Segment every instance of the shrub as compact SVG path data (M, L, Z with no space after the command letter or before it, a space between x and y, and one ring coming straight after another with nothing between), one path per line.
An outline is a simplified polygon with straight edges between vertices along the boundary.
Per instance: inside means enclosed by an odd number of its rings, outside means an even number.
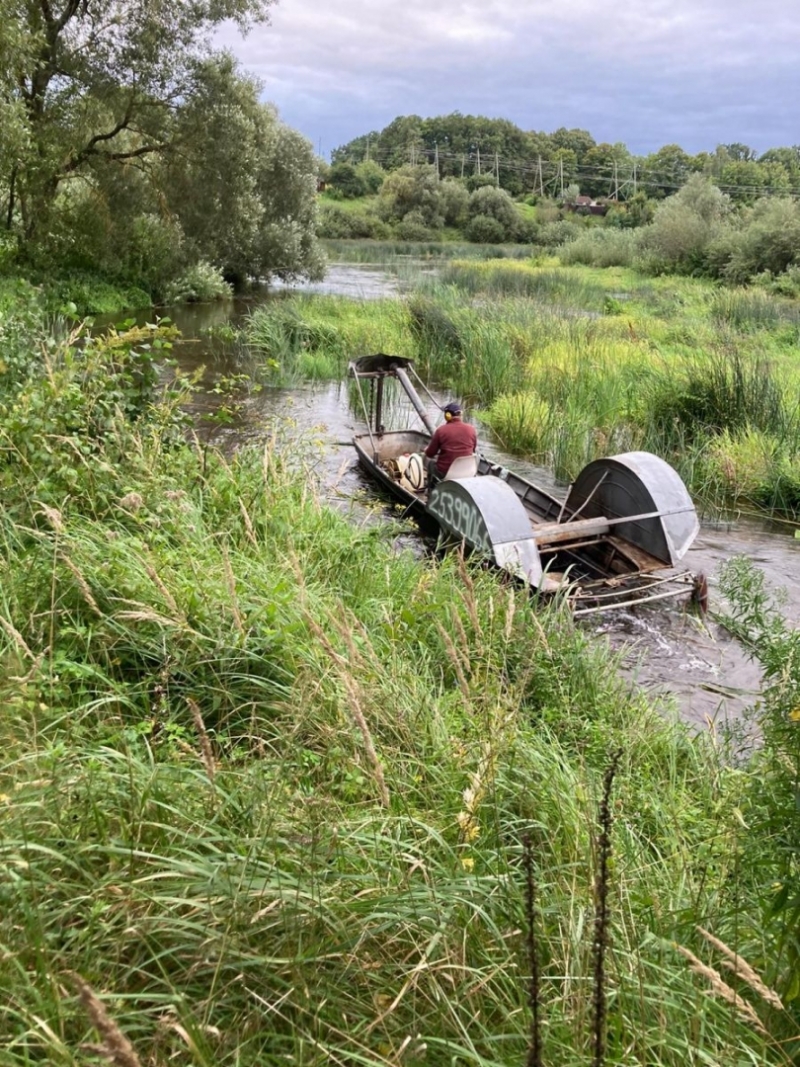
M536 237L536 244L544 249L554 250L567 243L577 239L582 232L581 228L574 222L562 220L543 223L539 228Z
M436 239L436 232L428 226L424 215L421 210L416 209L407 213L397 226L397 234L402 240L411 241L427 241Z
M470 198L466 188L460 180L452 178L447 178L440 183L441 213L447 225L458 227L462 225L466 217Z
M224 278L220 269L205 261L201 260L189 268L178 278L165 288L165 299L167 303L203 302L231 297L233 288Z
M682 189L659 205L652 224L645 231L644 251L649 269L655 272L668 271L679 273L690 273L706 270L706 250L717 235L724 220L731 210L731 199L701 175L693 175Z
M386 219L402 220L409 212L417 211L421 214L425 225L438 230L443 224L441 184L435 168L431 166L416 166L406 165L391 173L385 180L381 190L379 209Z
M709 247L709 258L718 274L736 283L745 283L764 270L778 275L797 262L800 248L800 207L794 200L770 198L759 201L737 226L727 227Z
M328 184L332 191L343 198L357 198L365 196L369 190L368 183L353 164L346 162L340 162L331 166L328 176Z
M632 267L636 261L639 245L637 235L631 230L604 228L597 228L579 233L575 239L566 244L559 251L559 257L563 265L570 265L580 263L596 267L610 267L615 266Z
M386 177L386 171L378 164L372 160L364 160L356 166L356 173L363 183L368 194L377 194L380 190Z
M769 270L764 271L755 276L753 283L774 294L794 298L800 298L800 265L789 267L785 272L775 275Z
M503 236L500 240L511 240L515 237L519 222L519 213L511 197L504 190L491 186L487 186L477 190L471 194L468 204L468 211L471 218L487 216L494 219L501 225Z
M502 243L506 238L506 230L500 221L493 217L486 215L476 215L470 221L465 230L465 236L470 242L483 244Z
M61 509L70 500L96 514L109 508L120 495L118 464L123 458L131 468L143 457L132 454L135 429L142 429L172 445L181 440L186 419L180 413L176 401L184 399L180 382L167 388L175 393L173 405L159 406L160 359L168 355L176 330L167 326L143 326L86 338L76 347L74 334L64 341L51 340L43 357L28 366L26 375L10 381L0 404L0 487L6 507L25 506L28 496Z
M389 225L372 213L365 211L347 211L334 205L324 204L321 210L317 230L318 236L327 239L337 240L360 239L372 239L379 240L388 238L392 232Z

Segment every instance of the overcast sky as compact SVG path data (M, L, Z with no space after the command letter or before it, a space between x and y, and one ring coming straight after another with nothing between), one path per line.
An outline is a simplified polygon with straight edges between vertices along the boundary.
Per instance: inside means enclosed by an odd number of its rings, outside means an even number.
M381 129L399 114L440 115L455 111L510 119L524 129L551 132L560 126L585 128L599 141L623 141L637 155L676 142L691 153L738 140L762 152L770 147L800 143L797 110L800 81L800 5L797 0L617 0L615 4L584 0L337 0L279 0L269 26L257 27L244 41L230 29L219 38L265 85L264 98L276 104L284 121L303 132L324 155L362 133Z

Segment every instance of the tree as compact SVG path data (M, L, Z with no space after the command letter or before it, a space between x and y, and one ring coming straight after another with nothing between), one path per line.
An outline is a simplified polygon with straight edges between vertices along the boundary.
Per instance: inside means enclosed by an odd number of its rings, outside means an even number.
M365 196L368 190L367 184L359 173L356 166L349 162L343 161L332 164L328 177L328 184L341 197L347 199L353 199Z
M319 274L323 259L314 235L316 211L316 162L312 146L306 139L280 122L274 108L259 101L260 85L255 79L242 77L229 54L208 59L196 76L195 94L177 116L174 147L154 176L161 203L169 209L168 214L178 220L185 235L187 258L204 258L222 267L231 280L240 281L249 276Z
M418 212L423 224L427 227L439 229L444 223L442 194L440 188L440 182L434 167L423 165L414 166L409 164L391 173L384 182L380 195L381 212L385 218L399 220L403 218L410 212Z
M694 168L692 157L676 144L670 144L664 146L644 159L638 176L650 196L659 197L670 196L685 184Z
M588 151L595 146L596 142L588 131L576 128L568 129L561 127L549 136L555 150L563 150L573 152L576 161L579 165Z
M440 204L440 209L446 225L457 227L462 224L467 214L469 194L464 184L459 179L447 178L440 182L439 186Z
M601 143L594 146L586 151L580 164L581 186L584 192L591 197L614 196L618 191L620 185L632 176L632 158L624 144Z
M479 217L494 219L500 227L500 240L513 240L516 235L520 219L518 212L512 199L506 191L495 187L488 186L479 189L472 193L469 199L468 209L470 217L474 220Z
M651 268L687 273L706 269L705 255L708 247L720 232L721 227L731 210L731 200L707 179L700 175L693 175L679 192L660 203L652 223L644 232L644 247L651 257Z
M371 160L366 160L356 166L356 172L364 184L368 194L378 194L386 177L386 171L378 164Z
M26 240L45 230L60 184L93 175L99 168L131 165L167 151L172 145L173 110L193 94L199 66L210 51L209 36L225 20L234 20L243 31L267 17L272 0L178 0L166 4L141 0L6 0L4 7L4 43L0 57L0 121L17 129L18 150L10 167L6 151L1 159L8 188L6 222L11 227L18 211Z

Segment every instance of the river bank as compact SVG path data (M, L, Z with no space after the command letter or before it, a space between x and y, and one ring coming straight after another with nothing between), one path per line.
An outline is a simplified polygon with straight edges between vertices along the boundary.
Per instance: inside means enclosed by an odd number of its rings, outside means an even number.
M46 375L35 358L3 385L0 648L3 657L0 786L3 809L0 1010L11 1065L41 1059L77 1067L90 1034L81 1004L68 994L80 974L146 1063L260 1065L278 1056L309 1065L335 1060L385 1067L403 1058L480 1066L525 1059L530 1033L525 848L533 860L543 1046L549 1063L590 1056L594 965L587 922L605 899L609 1050L631 1063L675 1067L701 1057L729 1063L745 1049L754 1062L787 1067L793 1058L794 1013L742 988L743 1015L710 997L690 958L720 967L724 942L789 997L793 970L782 940L787 918L764 918L776 884L792 884L774 827L792 828L794 798L784 762L792 755L763 718L764 745L734 766L722 741L669 720L621 680L607 646L556 610L535 612L528 596L453 558L440 563L397 547L407 528L395 522L358 522L329 506L328 453L319 434L285 417L269 419L254 443L223 451L186 433L185 394L164 390L153 361L171 354L169 330L141 327L105 337L52 339ZM596 863L601 832L610 840L614 861L601 884ZM611 765L617 769L603 830L597 810Z

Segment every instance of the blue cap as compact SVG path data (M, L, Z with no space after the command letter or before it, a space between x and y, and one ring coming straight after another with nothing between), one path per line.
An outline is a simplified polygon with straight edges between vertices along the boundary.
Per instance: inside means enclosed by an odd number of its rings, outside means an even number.
M445 413L449 413L453 415L459 415L462 413L462 409L461 405L457 402L450 402L443 409Z

